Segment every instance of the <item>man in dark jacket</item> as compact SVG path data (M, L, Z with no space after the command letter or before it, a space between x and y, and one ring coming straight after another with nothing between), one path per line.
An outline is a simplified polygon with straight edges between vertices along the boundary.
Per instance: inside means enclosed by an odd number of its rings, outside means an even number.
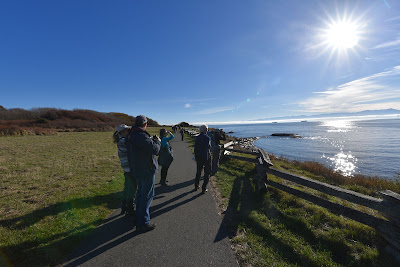
M126 139L126 141L128 152L128 159L131 173L136 180L138 188L137 187L136 201L137 231L149 231L155 229L155 224L150 222L149 208L154 196L154 187L155 175L158 165L156 156L160 149L160 139L156 136L150 137L150 134L146 131L147 125L147 118L142 115L136 117L135 122L135 127L132 128Z
M219 162L221 150L220 143L221 140L226 140L226 136L225 132L221 129L215 129L215 130L211 136L211 138L215 138L211 140L212 162L212 168L211 175L215 175L217 173L218 169Z
M200 126L200 133L195 139L195 148L194 146L195 157L197 165L197 169L195 181L195 190L200 189L199 185L201 173L204 167L204 179L202 187L202 193L208 192L206 188L208 183L211 170L211 153L210 155L211 140L209 136L207 136L208 126L204 124Z

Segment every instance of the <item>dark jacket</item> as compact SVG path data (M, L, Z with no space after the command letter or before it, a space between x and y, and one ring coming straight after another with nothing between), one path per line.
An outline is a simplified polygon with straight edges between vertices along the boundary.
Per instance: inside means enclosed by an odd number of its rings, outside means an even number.
M220 141L222 140L226 140L226 136L225 132L221 131L217 131L216 133L215 131L215 142L218 147L220 145Z
M159 152L161 143L158 141L153 141L148 132L141 129L137 127L133 127L129 133L126 138L126 143L128 151L128 158L130 170L133 176L140 175L148 175L153 174L157 171L158 165L156 156Z
M196 136L195 141L195 145L194 149L195 157L196 161L207 161L210 157L210 153L211 141L210 137L203 133L200 133L200 135Z
M226 136L225 132L221 131L211 131L213 132L208 132L208 134L207 134L211 139L211 151L216 151L220 150L220 140L226 140Z

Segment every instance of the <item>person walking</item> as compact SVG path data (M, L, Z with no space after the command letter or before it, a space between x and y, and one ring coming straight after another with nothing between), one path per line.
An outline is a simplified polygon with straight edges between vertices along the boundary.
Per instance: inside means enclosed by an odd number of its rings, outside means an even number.
M168 170L173 160L173 152L172 147L169 142L171 140L174 138L174 135L170 132L167 132L165 128L161 129L160 128L161 147L160 149L158 161L160 166L162 166L161 171L161 175L160 184L165 186L168 185L168 181L166 179ZM166 136L169 133L169 137Z
M221 140L226 140L226 136L225 132L221 129L216 129L213 132L212 136L211 134L211 146L212 158L212 162L211 175L215 175L218 171L218 168L221 150L220 143Z
M137 184L136 186L136 181L132 176L130 172L130 167L129 167L127 147L125 141L127 135L131 127L124 124L120 124L116 129L113 135L113 140L117 145L118 151L118 155L120 162L122 168L124 172L125 182L124 180L123 198L121 210L121 215L126 214L130 215L134 215L134 198L136 194Z
M133 127L127 137L126 142L128 150L128 160L131 173L136 180L138 188L137 187L136 202L136 231L152 231L157 226L153 223L150 223L150 217L149 208L154 197L154 188L155 174L158 169L158 165L156 156L159 152L161 143L159 138L156 135L150 138L150 134L146 131L147 125L147 117L140 115L135 118L135 127Z
M180 130L181 137L181 141L185 140L184 139L184 130L182 127Z
M209 136L207 136L208 126L204 124L200 126L200 133L195 139L195 145L194 149L195 157L197 165L197 170L195 180L195 190L199 190L200 188L199 184L200 180L201 173L204 167L204 179L202 187L202 192L203 194L208 191L206 187L208 183L211 170L211 158L210 151L211 141Z

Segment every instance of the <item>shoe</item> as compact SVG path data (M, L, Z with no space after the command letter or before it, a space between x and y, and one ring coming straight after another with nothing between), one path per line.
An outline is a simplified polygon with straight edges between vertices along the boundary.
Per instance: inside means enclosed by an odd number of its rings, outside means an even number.
M147 232L155 229L156 228L156 224L154 223L149 223L149 224L137 226L136 229L137 231L142 232Z
M199 190L200 188L200 186L196 185L195 187L195 191Z
M127 203L128 202L124 201L123 202L121 209L120 215L124 215L126 213L127 209Z
M126 216L136 216L136 211L133 209L129 209L128 211L127 209Z
M203 189L202 192L202 194L206 194L204 193L208 192L208 189Z

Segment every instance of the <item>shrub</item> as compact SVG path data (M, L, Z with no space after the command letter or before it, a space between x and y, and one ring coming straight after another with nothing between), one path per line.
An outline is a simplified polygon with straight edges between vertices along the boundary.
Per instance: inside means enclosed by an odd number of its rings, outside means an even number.
M44 118L39 118L34 122L39 123L49 123L49 120L48 120Z

